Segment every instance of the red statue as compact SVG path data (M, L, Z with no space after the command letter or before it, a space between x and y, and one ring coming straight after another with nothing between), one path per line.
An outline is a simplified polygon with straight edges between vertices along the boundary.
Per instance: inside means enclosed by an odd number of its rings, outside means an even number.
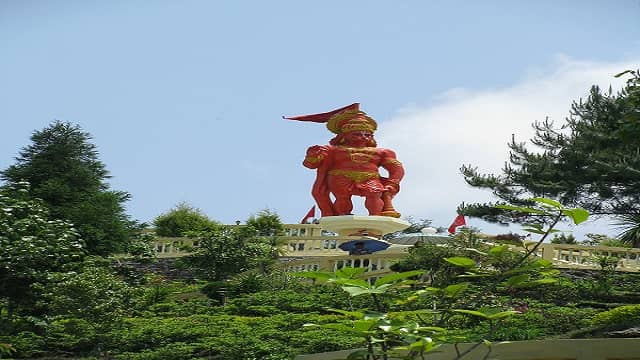
M365 205L370 215L377 215L399 217L392 205L391 200L399 191L400 182L404 175L402 164L397 160L395 152L389 149L378 148L372 134L377 128L376 122L365 113L359 110L359 103L354 104L326 113L290 117L286 119L326 123L328 129L337 135L330 141L329 145L316 145L308 149L303 164L306 168L317 169L317 177L312 189L312 194L323 216L350 215L353 208L351 197L354 195L365 197ZM381 166L388 171L388 177L381 177L378 171ZM334 195L335 201L331 200L330 194Z

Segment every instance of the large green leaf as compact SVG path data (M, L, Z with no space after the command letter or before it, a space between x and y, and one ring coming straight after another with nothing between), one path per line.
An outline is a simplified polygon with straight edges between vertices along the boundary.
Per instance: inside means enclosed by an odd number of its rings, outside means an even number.
M365 294L371 294L373 290L366 288L350 286L346 286L341 288L349 294L349 295L353 297Z
M587 210L580 208L575 208L571 209L566 209L562 210L562 213L567 216L571 218L574 223L576 225L581 223L587 220L589 216L589 212Z
M448 258L444 258L444 260L453 265L462 267L467 268L474 267L476 264L474 260L466 257L452 257Z
M364 288L369 288L371 287L369 283L365 280L361 279L343 278L340 278L336 279L334 278L329 280L332 282L341 285L350 286L354 286Z
M493 256L499 256L505 252L508 248L508 245L503 245L499 246L495 246L491 248L488 252L488 255Z
M448 285L444 290L446 295L453 298L453 297L457 297L461 294L467 289L470 284L469 282L463 282L463 283Z
M478 317L485 319L489 319L489 315L479 311L463 309L457 309L453 311L455 312L465 314L473 316Z
M512 276L508 278L505 282L505 286L510 288L515 287L517 287L522 284L525 283L531 279L530 275L526 274L520 274L518 275Z
M426 271L418 270L413 270L413 271L394 273L387 275L377 279L374 284L375 287L385 284L394 282L423 274Z
M562 209L563 207L560 202L551 199L539 197L535 197L530 199L531 200L557 209Z

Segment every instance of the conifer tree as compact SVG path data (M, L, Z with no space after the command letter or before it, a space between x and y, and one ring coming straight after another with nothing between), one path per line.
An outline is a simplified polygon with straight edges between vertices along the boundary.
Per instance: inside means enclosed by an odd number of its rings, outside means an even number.
M491 190L501 203L517 205L528 205L526 199L537 196L553 198L566 205L583 207L595 215L609 215L616 216L640 213L640 72L628 70L617 75L630 77L621 91L617 93L601 91L596 85L592 88L586 101L573 102L569 117L563 125L557 126L549 120L533 123L536 133L530 142L538 148L531 151L524 142L516 142L514 137L509 145L511 155L500 175L481 174L475 166L464 165L461 171L467 183L475 187ZM530 221L530 217L509 218L502 210L492 208L493 204L469 204L461 206L459 210L466 215L481 217L488 221L498 222L515 221Z
M0 178L10 185L25 181L30 184L29 195L33 198L42 199L54 218L71 222L78 231L85 242L87 251L92 254L105 255L123 250L128 240L133 223L125 212L124 204L131 196L126 192L110 190L109 185L106 181L110 176L104 165L98 158L96 147L90 141L93 137L78 126L67 122L55 121L43 130L35 131L31 137L32 144L21 150L15 164L0 173Z

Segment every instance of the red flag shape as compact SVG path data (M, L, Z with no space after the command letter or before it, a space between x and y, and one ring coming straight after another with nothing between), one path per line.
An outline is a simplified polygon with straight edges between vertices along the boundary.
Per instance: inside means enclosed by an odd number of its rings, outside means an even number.
M462 226L467 224L463 215L457 215L456 217L448 229L448 231L450 234L454 234L457 227Z
M315 217L315 205L314 205L305 216L301 221L301 224L307 224L307 221Z

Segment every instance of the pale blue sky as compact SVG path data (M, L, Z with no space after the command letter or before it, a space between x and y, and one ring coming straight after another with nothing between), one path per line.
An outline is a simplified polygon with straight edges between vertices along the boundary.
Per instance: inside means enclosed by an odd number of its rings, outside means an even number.
M467 162L493 169L482 162L489 157L500 167L506 158L506 144L514 130L494 131L508 122L523 130L533 121L557 114L558 121L567 115L571 101L583 95L594 82L608 87L615 73L640 64L640 1L321 1L54 1L2 0L0 4L0 169L10 165L33 131L42 129L55 119L73 122L92 134L103 161L111 173L112 188L132 193L128 212L136 219L147 222L183 200L201 209L212 218L229 223L267 207L278 212L286 222L298 222L312 204L310 189L315 173L300 166L307 146L326 143L332 136L322 125L283 121L280 116L326 111L355 102L379 122L378 145L394 148L407 167L407 180L395 203L403 214L433 219L436 225L448 226L460 201L476 201L475 194L489 195L466 187L456 169ZM504 153L488 154L476 160L477 151L465 148L471 141L454 142L469 136L479 141L480 148L495 147ZM523 104L530 112L527 117L510 103ZM484 223L472 221L472 225L491 231ZM550 98L548 89L565 89ZM499 125L490 122L497 118L506 119ZM479 111L460 111L471 106ZM483 126L465 126L465 121Z

